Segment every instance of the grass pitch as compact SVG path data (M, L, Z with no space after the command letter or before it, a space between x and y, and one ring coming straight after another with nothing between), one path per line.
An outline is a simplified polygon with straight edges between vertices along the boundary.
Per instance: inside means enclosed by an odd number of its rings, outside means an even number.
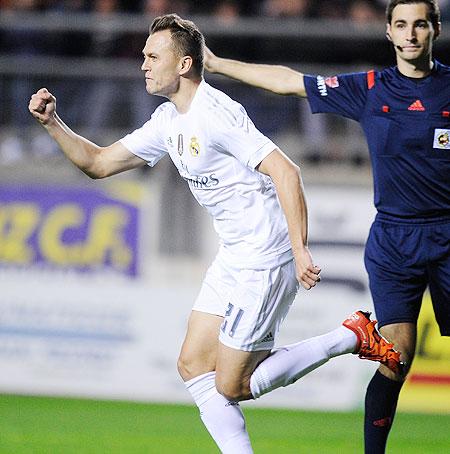
M217 449L200 422L197 409L191 406L159 405L109 401L101 401L0 395L0 454L162 454L189 454L218 453ZM244 408L255 454L345 454L362 453L362 423L363 417L361 413L332 413ZM427 415L397 414L387 453L392 454L448 454L450 450L450 415Z

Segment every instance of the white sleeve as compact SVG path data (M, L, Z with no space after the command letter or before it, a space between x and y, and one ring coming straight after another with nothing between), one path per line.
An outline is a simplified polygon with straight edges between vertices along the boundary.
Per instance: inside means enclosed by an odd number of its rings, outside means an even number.
M230 111L230 115L227 122L222 121L220 130L215 130L216 144L226 152L230 153L244 165L254 170L265 157L278 147L268 138L257 129L245 110L240 104L236 103Z
M130 152L147 161L148 165L153 166L168 152L167 147L164 141L163 124L163 111L160 107L153 113L150 120L145 123L142 127L123 137L120 141Z

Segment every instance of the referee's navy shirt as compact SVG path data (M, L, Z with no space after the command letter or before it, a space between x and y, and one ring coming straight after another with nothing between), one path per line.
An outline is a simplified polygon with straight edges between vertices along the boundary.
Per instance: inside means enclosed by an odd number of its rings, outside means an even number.
M435 61L433 70L429 76L419 79L408 78L400 73L396 66L382 71L373 71L327 77L306 75L304 81L312 113L336 113L360 122L367 138L372 164L374 184L374 200L379 218L407 223L445 221L450 220L450 68Z

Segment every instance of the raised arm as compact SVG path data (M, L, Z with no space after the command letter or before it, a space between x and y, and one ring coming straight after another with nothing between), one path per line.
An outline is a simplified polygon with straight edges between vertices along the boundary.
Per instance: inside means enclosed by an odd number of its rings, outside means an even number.
M209 72L222 74L250 85L260 88L282 95L294 95L302 97L306 97L303 74L287 67L279 65L255 64L217 57L209 48L205 47L205 67Z
M31 113L41 124L58 144L66 156L79 168L91 178L103 178L112 175L134 168L145 165L146 162L132 153L119 142L106 147L101 147L79 135L72 131L60 118L56 112L56 99L45 87L32 95L29 105L29 109Z
M258 165L258 170L263 173L270 176L275 186L279 200L287 221L290 241L296 264L297 279L305 289L309 289L315 286L320 279L319 274L321 269L313 264L313 260L307 245L308 235L308 219L307 208L300 171L299 167L292 162L284 153L276 149Z

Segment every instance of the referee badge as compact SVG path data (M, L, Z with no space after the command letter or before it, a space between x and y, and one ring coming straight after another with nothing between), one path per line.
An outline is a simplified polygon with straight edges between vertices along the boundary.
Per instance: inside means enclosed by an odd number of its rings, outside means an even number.
M434 135L433 148L442 149L449 149L450 151L450 129L435 129Z
M191 138L190 147L190 151L192 156L198 156L200 153L200 147L198 141L198 140L195 136Z

